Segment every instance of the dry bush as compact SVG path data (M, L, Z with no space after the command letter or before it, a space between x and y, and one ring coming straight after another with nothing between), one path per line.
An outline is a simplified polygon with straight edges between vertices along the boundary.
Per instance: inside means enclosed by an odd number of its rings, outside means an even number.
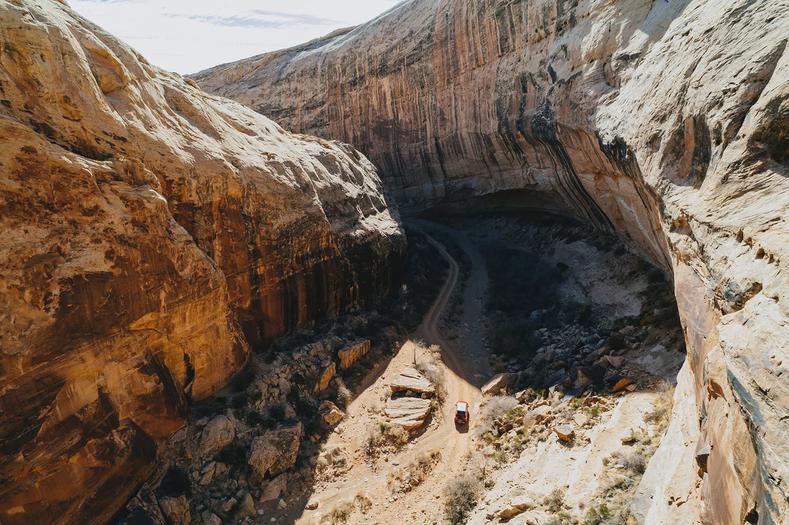
M565 491L561 489L556 488L543 498L542 504L551 512L555 513L559 512L564 506Z
M478 437L482 437L493 431L496 419L503 417L509 413L519 405L518 400L511 396L494 396L487 401L482 410L480 424L476 425L475 432Z
M453 524L462 524L466 522L471 512L476 505L482 491L482 486L478 478L469 475L449 481L445 489L445 498L444 505L446 517L449 522Z
M441 454L438 450L433 452L423 454L414 462L390 475L389 483L392 491L397 492L406 493L412 490L424 482L440 459Z
M494 396L486 402L484 409L484 413L485 417L492 420L503 416L513 409L519 404L516 398L509 396Z
M341 524L346 522L352 513L354 508L353 503L348 501L340 503L335 507L334 507L328 515L329 522L333 525Z
M447 393L445 381L444 370L441 366L432 361L421 361L416 366L417 370L434 385L436 392L436 397L439 402L442 403L446 400Z
M361 510L364 515L372 508L373 504L371 499L364 493L360 491L355 497L354 501L357 507Z
M366 442L365 451L368 457L373 458L383 451L397 451L409 442L410 437L407 431L402 427L398 425L392 425L383 421L379 423L378 428L370 431Z
M618 451L613 453L610 458L609 463L618 464L622 465L628 473L635 475L640 475L644 473L647 463L647 459L644 454L644 451L640 449L636 449L632 451L623 453Z
M674 389L667 385L660 390L658 395L653 402L652 410L647 413L644 417L645 421L654 425L657 434L661 435L668 425L673 405L673 399Z

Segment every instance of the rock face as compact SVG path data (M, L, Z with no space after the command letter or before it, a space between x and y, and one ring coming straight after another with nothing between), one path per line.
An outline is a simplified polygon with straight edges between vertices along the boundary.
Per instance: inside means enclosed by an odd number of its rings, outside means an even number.
M681 371L693 401L678 406L693 413L674 413L684 432L667 435L658 457L683 458L700 443L711 451L700 481L692 462L651 464L645 476L654 490L638 513L646 523L679 523L691 504L677 505L674 501L701 501L703 521L718 524L741 523L758 515L760 522L779 522L786 511L789 446L789 388L786 381L789 300L787 292L789 181L786 131L789 127L789 63L785 25L789 8L783 0L574 1L540 0L410 0L363 26L299 47L213 68L194 77L204 88L236 99L296 130L344 140L363 150L378 166L401 203L416 209L481 196L480 202L558 210L617 233L634 248L672 274L688 347L687 366ZM671 487L687 487L692 494L676 498Z
M290 133L240 104L205 94L188 81L150 66L140 55L71 11L63 2L43 0L0 1L0 400L0 522L5 523L104 523L149 474L158 442L182 425L188 401L213 394L245 363L250 346L260 346L279 334L328 316L386 290L403 248L401 229L388 208L374 166L350 146Z

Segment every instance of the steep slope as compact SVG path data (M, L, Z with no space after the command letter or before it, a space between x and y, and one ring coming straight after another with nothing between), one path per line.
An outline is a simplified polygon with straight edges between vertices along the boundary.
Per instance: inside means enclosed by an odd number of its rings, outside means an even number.
M786 50L789 6L785 0L670 0L533 0L410 0L363 26L324 41L214 68L193 77L203 88L235 99L275 119L287 128L348 141L375 161L402 205L418 209L475 196L507 192L510 203L560 210L617 233L633 247L672 273L687 342L688 358L680 377L681 395L669 431L647 472L633 511L649 523L679 523L699 511L706 523L780 522L786 512L789 446L787 366L788 315L789 189L786 130L789 126L789 55Z
M106 522L149 473L159 442L182 424L188 402L215 393L246 361L249 350L287 331L333 314L387 290L404 246L402 231L383 195L380 180L372 164L348 145L292 134L238 103L207 95L177 75L156 69L130 48L72 12L63 2L43 0L0 1L0 349L0 521L5 524Z

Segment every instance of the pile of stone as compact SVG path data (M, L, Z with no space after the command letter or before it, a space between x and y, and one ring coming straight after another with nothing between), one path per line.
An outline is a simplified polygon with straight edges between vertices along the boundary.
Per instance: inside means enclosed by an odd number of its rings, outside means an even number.
M393 396L387 401L384 413L392 424L400 426L411 433L415 432L423 428L433 409L433 400L436 392L435 385L416 369L408 366L399 374L393 378L389 386Z

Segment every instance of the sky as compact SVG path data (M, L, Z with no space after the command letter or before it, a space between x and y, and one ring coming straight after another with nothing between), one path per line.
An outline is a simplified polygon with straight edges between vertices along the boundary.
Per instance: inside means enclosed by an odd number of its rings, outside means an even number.
M212 66L279 49L290 47L324 35L336 29L356 25L367 21L397 4L400 0L121 0L70 0L69 5L79 13L141 52L150 62L162 68L184 74L193 73Z

